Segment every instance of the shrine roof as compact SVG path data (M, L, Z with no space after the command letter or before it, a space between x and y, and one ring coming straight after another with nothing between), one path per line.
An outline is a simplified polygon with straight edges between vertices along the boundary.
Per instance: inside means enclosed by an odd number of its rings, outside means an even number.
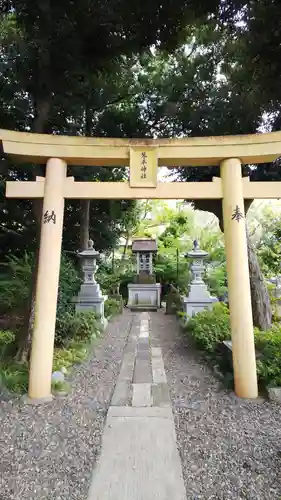
M132 242L132 252L153 252L157 251L157 244L156 240L150 239L137 239Z

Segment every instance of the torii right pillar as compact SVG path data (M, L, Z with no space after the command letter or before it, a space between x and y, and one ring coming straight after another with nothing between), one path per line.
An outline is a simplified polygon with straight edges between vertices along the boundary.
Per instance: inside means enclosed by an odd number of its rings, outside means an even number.
M235 392L238 397L245 398L254 398L258 397L258 390L252 312L246 232L241 161L233 158L222 161L221 166L221 172L223 195L222 203L228 282L228 288L232 337L232 348Z

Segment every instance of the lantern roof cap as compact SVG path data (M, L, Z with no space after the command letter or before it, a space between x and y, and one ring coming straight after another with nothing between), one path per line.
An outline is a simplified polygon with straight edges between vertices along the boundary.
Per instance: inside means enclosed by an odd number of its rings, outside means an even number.
M88 248L78 253L78 256L84 258L96 258L100 257L100 253L94 248L94 244L93 240L90 239L88 242Z
M209 255L208 252L204 251L205 250L200 249L200 245L198 240L194 240L193 245L193 249L190 251L186 253L186 257L193 258L205 258Z

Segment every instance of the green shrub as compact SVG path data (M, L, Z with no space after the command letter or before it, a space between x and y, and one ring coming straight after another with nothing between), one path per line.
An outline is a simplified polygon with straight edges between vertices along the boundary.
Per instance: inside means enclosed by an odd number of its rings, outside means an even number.
M66 382L64 381L53 381L52 384L52 390L57 393L69 393L71 389L70 385Z
M72 366L75 364L81 363L87 358L88 352L88 343L84 342L73 341L69 343L68 348L55 348L54 352L53 363L53 371L61 370L64 369L68 370Z
M80 275L78 269L70 259L63 254L62 255L61 259L60 272L59 286L58 293L58 298L57 315L60 316L67 311L73 311L74 307L73 306L72 299L78 294L81 284L81 280Z
M104 311L105 317L113 316L119 313L120 313L120 301L116 299L112 298L110 298L106 300L104 306Z
M187 322L186 329L192 336L199 348L201 348L209 352L215 352L218 346L223 340L227 340L231 338L231 334L229 316L229 311L226 305L222 303L215 303L212 309L207 309L199 313Z
M211 353L215 353L219 344L224 340L231 339L231 334L229 318L229 311L226 305L222 303L216 303L211 310L205 310L198 314L188 321L185 330L192 336L199 348L203 349ZM265 332L255 329L255 345L256 349L259 354L257 361L257 370L259 382L264 386L281 386L281 323L275 323L271 329Z
M34 260L34 256L32 254L24 253L21 257L9 256L7 262L3 263L2 265L5 272L0 278L0 298L1 310L6 313L12 311L23 311L27 306L27 305L31 290L32 276L32 272Z
M211 268L210 268L206 276L206 282L210 291L211 295L218 297L223 297L227 291L226 280L226 265L224 264L217 267Z
M188 284L190 281L190 263L186 259L180 258L178 267L177 269L176 254L167 256L158 254L155 263L154 267L154 271L156 275L156 281L163 283L173 283L181 292L185 293L187 292Z
M58 316L56 324L56 335L55 337L56 345L66 345L72 340L79 340L87 342L93 338L99 335L98 321L94 313L90 312L85 312L75 313L67 312L59 316Z
M8 345L14 342L15 340L15 333L7 330L0 330L0 348L6 345Z
M5 273L0 278L0 302L2 312L8 312L23 311L27 306L31 291L33 266L34 264L34 255L26 253L20 257L11 256L6 263L2 264ZM58 297L58 315L73 307L71 303L73 297L78 293L81 281L78 270L69 258L62 254L61 261L59 286Z
M178 311L177 310L176 315L182 327L185 328L185 327L187 323L188 318L186 312L182 311Z
M15 333L7 330L0 330L0 359L4 359L9 353L11 349L15 342Z
M260 382L264 385L277 386L281 386L281 324L275 324L271 329L265 332L262 332L255 328L255 343L257 351L261 354L260 358L257 361L257 371Z
M7 388L9 391L17 393L23 393L27 392L28 388L28 365L23 363L12 362L8 363L10 364L4 363L0 365L0 384Z

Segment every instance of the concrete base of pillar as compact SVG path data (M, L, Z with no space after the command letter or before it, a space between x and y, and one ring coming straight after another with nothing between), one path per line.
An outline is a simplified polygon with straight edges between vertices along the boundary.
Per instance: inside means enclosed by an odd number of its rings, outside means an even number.
M265 398L258 396L254 398L241 397L237 396L234 392L230 394L232 398L238 401L239 402L255 404L261 404L265 403Z
M33 405L39 405L49 403L53 401L54 397L51 393L49 396L48 396L40 398L32 398L27 394L25 395L23 395L21 399L24 404Z

